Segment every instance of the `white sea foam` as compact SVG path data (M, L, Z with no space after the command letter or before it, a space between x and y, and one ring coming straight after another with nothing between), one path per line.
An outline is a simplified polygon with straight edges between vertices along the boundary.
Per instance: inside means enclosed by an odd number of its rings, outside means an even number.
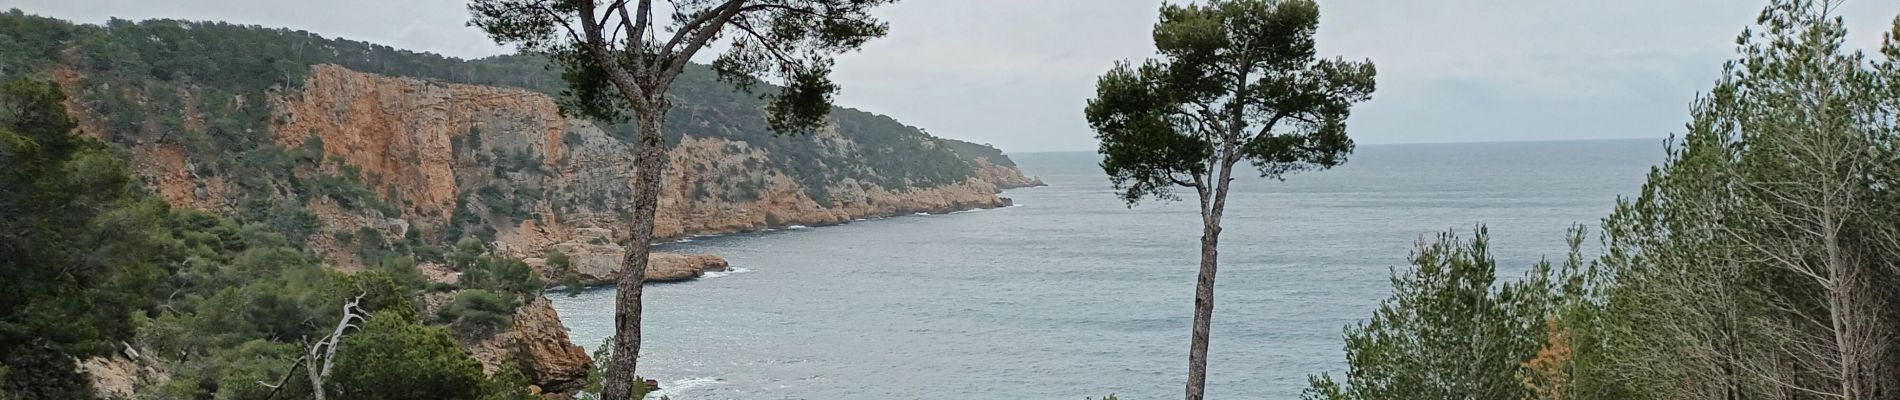
M693 377L674 381L666 385L662 385L661 389L650 394L650 398L664 397L668 396L675 397L679 397L685 392L697 388L711 385L724 384L725 382L722 378L714 377Z
M914 214L914 215L919 216L929 216L933 214L931 214L927 212L919 212Z
M786 227L786 229L790 230L794 230L807 229L810 227L803 225L791 225Z
M751 269L740 267L731 267L724 271L708 271L703 273L700 279L709 279L722 277L737 274L751 272Z

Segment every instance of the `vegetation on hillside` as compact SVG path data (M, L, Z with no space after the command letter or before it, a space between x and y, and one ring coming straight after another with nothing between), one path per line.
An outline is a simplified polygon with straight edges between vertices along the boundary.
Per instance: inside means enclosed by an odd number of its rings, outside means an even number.
M1420 249L1415 270L1395 271L1394 293L1368 322L1346 328L1348 367L1343 383L1324 375L1315 378L1304 398L1317 400L1514 398L1539 399L1889 399L1900 395L1900 267L1900 135L1900 18L1890 28L1877 59L1844 48L1845 31L1833 0L1777 0L1738 41L1739 59L1727 64L1716 86L1693 104L1686 133L1672 143L1666 163L1653 169L1638 196L1621 200L1602 226L1603 255L1586 263L1575 251L1583 237L1572 237L1572 255L1555 271L1544 263L1519 282L1494 285L1482 233L1468 243L1449 238Z
M281 185L294 181L295 149L284 149L272 142L267 96L277 90L298 88L312 65L330 63L365 72L482 85L514 86L557 96L569 90L559 71L549 71L549 58L535 55L511 55L465 60L342 39L326 38L311 32L224 23L169 20L130 21L114 19L101 26L79 24L12 11L0 15L0 73L47 77L63 67L85 90L72 93L89 114L104 119L103 139L111 143L171 143L183 146L203 176L221 176L239 183L249 217L296 215L297 201L282 201ZM836 134L857 144L848 148L838 147L824 136L784 137L773 134L767 123L762 99L721 82L711 68L691 63L671 87L672 108L665 119L666 140L675 144L681 135L738 140L771 153L766 165L783 171L807 187L823 187L846 178L897 188L912 186L929 187L961 181L970 175L973 161L937 144L941 141L883 115L841 108L831 110ZM621 140L633 141L635 126L629 122L601 122L602 127ZM400 203L401 199L381 198L385 202ZM191 116L202 112L201 122Z
M449 256L470 262L475 277L461 287L424 288L409 248L373 247L391 260L352 275L325 268L314 257L268 226L187 210L175 210L141 190L111 146L79 134L64 105L64 93L52 82L16 78L0 83L0 188L0 218L8 228L0 232L0 285L9 295L0 297L0 393L9 400L91 398L93 388L73 360L113 356L168 372L163 382L145 382L136 387L140 396L165 399L227 399L310 399L315 389L302 376L313 343L331 334L349 303L369 320L346 331L332 361L347 366L325 383L326 391L352 398L525 399L526 385L505 374L490 379L448 331L419 319L419 298L429 289L493 294L506 304L464 307L487 313L478 318L508 318L517 299L538 294L539 280L523 280L520 261L483 256L481 247L459 248ZM450 326L470 325L471 311L456 311ZM480 320L482 334L500 325Z

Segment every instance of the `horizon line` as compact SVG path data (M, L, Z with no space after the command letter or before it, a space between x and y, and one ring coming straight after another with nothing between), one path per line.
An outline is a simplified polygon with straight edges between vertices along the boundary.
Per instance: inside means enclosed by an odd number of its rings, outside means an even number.
M1569 138L1547 139L1501 140L1432 141L1414 142L1395 142L1363 143L1359 146L1392 146L1415 145L1443 145L1476 144L1532 143L1565 142L1621 141L1662 140L1668 140L1671 136L1662 136L1660 137L1619 137L1597 138ZM1087 152L1094 152L1096 149L1069 149L1065 150L1006 151L1005 154L1058 153Z

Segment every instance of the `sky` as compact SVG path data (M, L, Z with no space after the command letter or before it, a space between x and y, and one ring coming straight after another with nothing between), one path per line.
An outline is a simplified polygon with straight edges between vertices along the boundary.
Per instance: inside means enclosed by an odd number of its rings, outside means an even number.
M1354 109L1348 132L1361 144L1648 138L1662 138L1682 131L1690 102L1719 76L1722 62L1733 57L1735 37L1754 20L1765 0L1599 0L1595 1L1395 0L1320 0L1322 16L1317 39L1320 56L1371 60L1378 69L1376 94ZM1081 114L1096 79L1117 61L1152 57L1151 31L1160 0L904 0L875 12L892 27L889 35L839 58L833 77L842 87L838 104L887 115L942 136L992 144L1008 152L1087 151L1097 145ZM0 0L0 7L94 24L112 17L127 19L169 18L211 20L308 30L320 34L469 58L512 52L467 25L466 0ZM1873 49L1900 11L1900 0L1849 0L1840 12L1850 30L1849 47Z

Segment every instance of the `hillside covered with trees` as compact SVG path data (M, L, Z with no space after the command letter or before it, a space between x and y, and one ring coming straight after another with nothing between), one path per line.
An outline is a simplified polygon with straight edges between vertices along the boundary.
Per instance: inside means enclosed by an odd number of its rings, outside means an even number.
M1568 257L1537 263L1523 278L1499 277L1484 228L1470 235L1446 234L1419 244L1410 267L1394 270L1392 293L1365 322L1345 328L1346 374L1313 376L1306 399L1900 399L1900 238L1900 100L1900 20L1879 28L1888 31L1875 56L1852 50L1835 1L1775 0L1737 41L1738 55L1711 89L1691 105L1685 132L1671 140L1666 162L1652 170L1638 195L1622 199L1596 231L1580 225L1572 232Z

